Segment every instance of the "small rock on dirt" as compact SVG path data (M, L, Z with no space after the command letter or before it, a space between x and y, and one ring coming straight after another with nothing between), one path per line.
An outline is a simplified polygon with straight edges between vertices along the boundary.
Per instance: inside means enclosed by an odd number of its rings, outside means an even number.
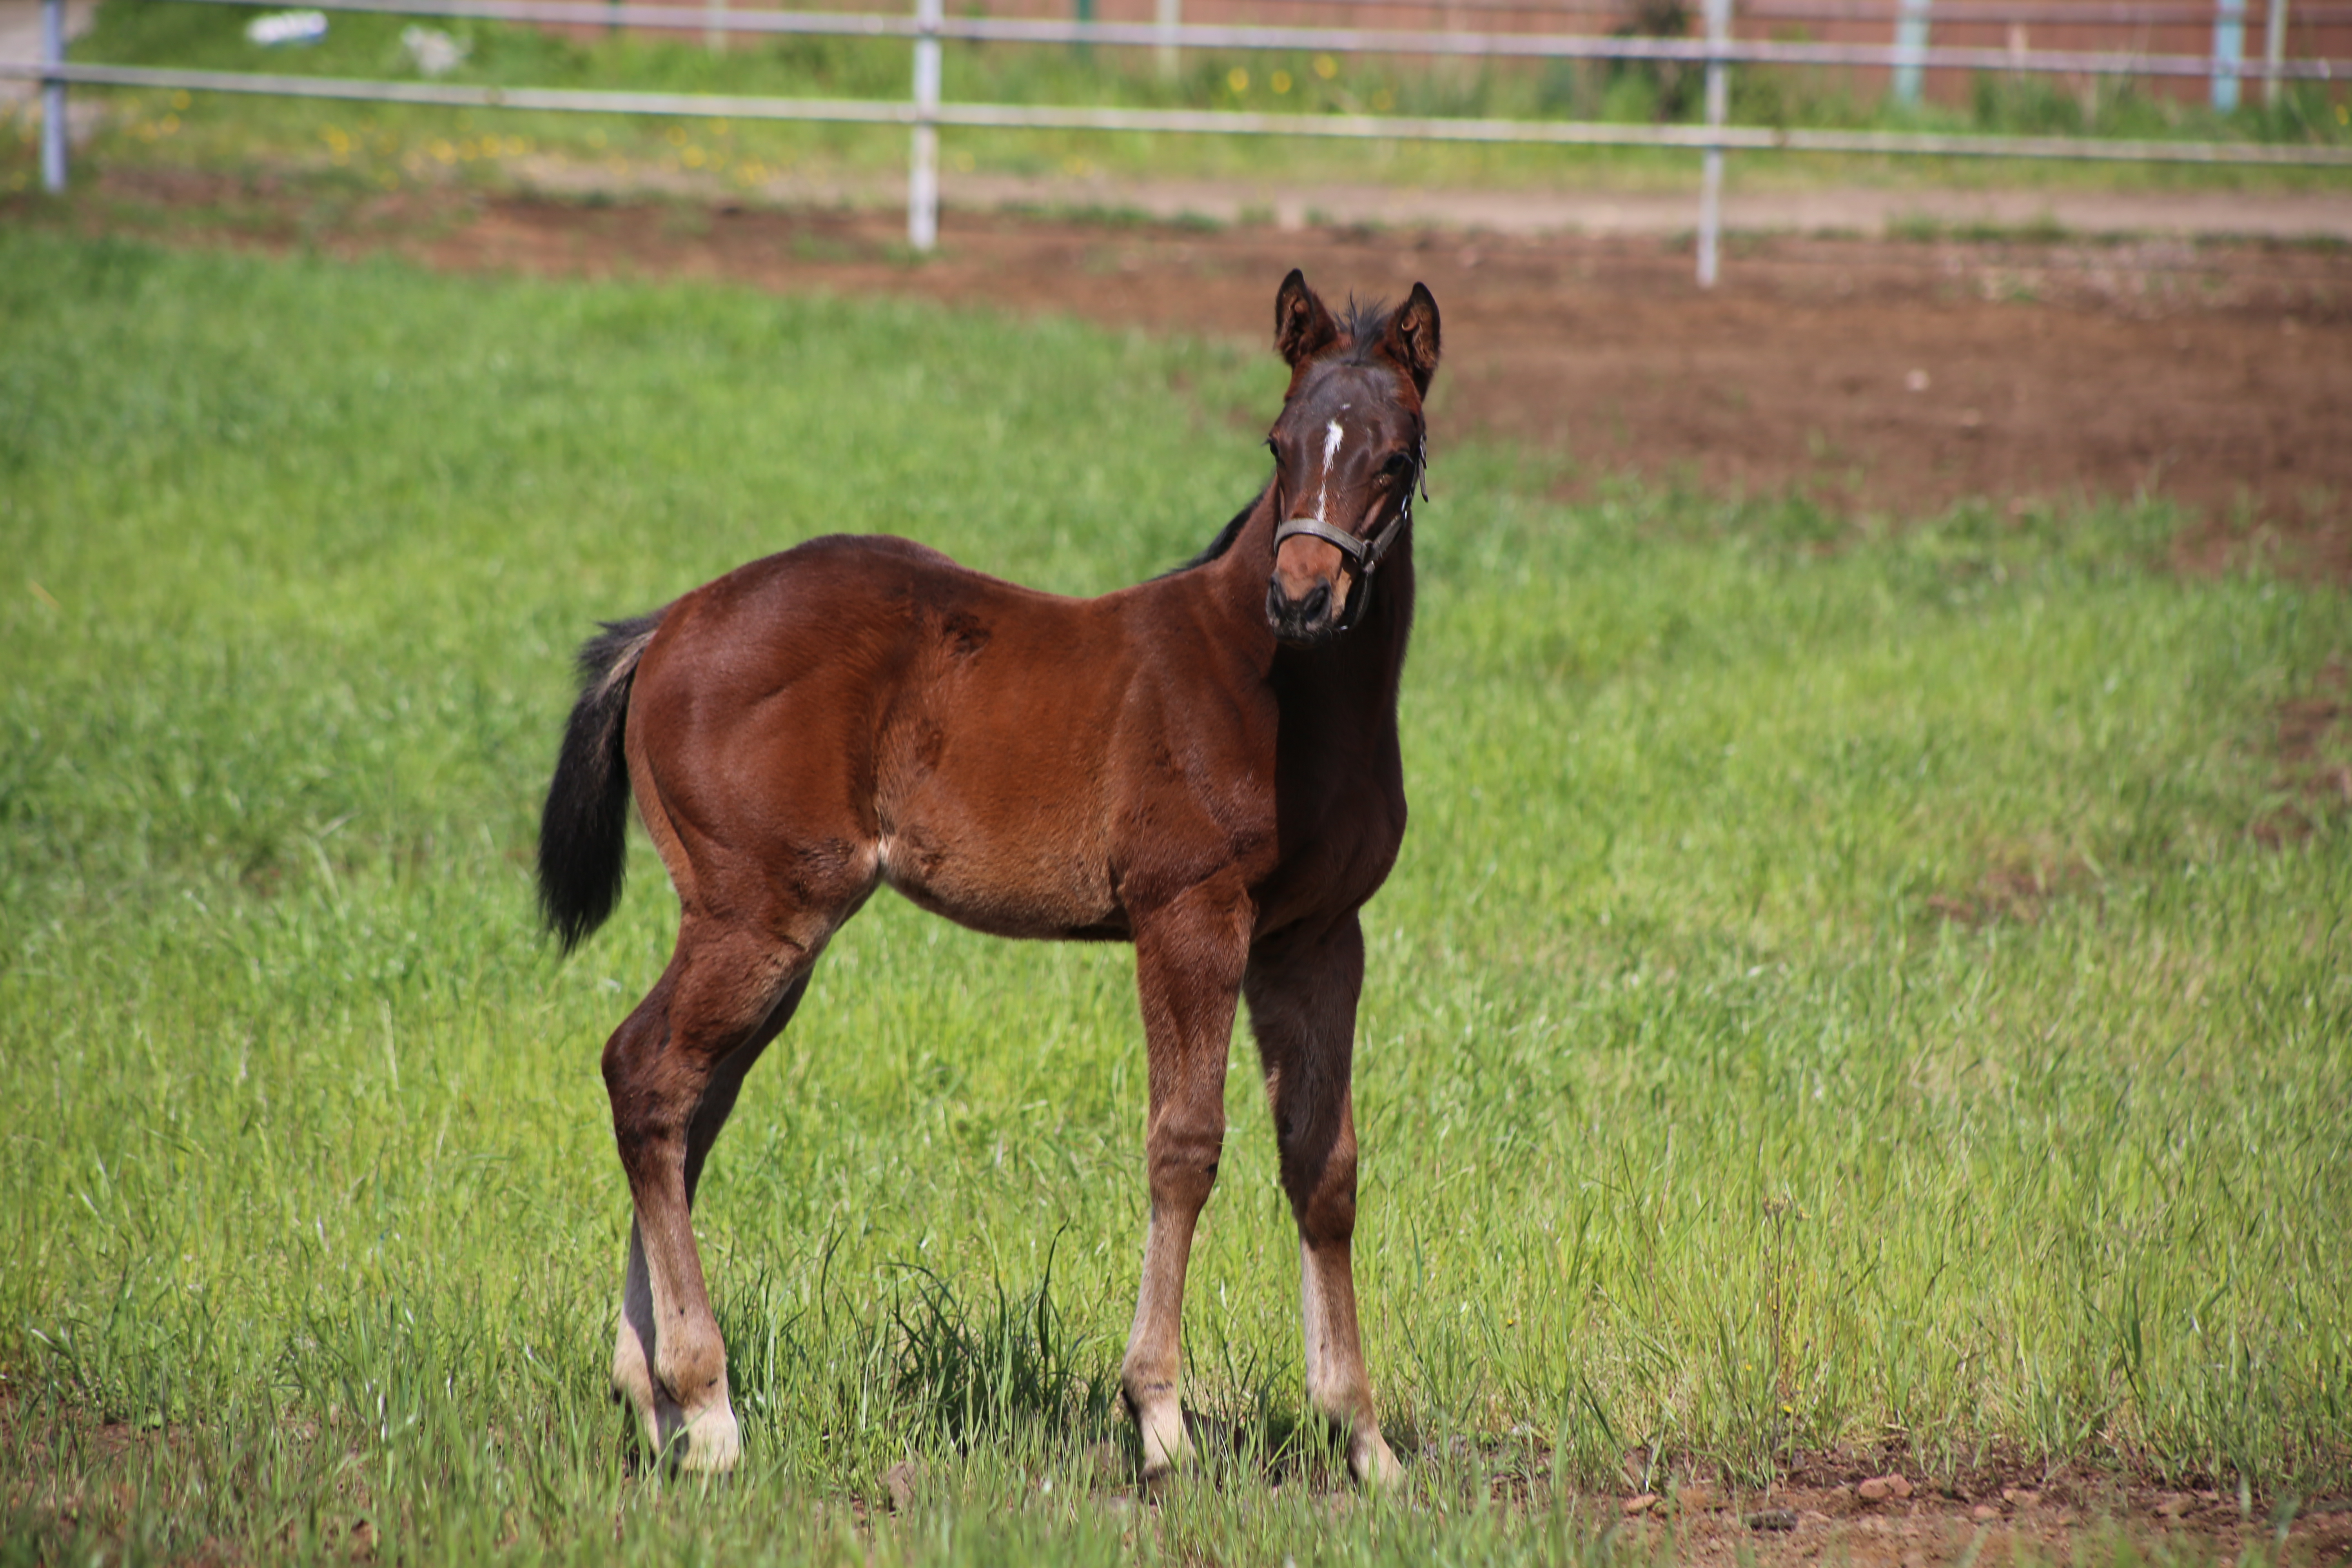
M1973 1506L1970 1510L1970 1518L1979 1522L1987 1522L2000 1518L2001 1511L2000 1508L1990 1503L1979 1503Z
M2002 1500L2010 1505L2021 1508L2033 1506L2041 1502L2041 1494L2036 1490L2011 1487L2006 1489L2001 1492Z
M1622 1506L1623 1513L1630 1518L1645 1512L1659 1500L1655 1494L1643 1492L1624 1500Z
M2159 1516L2177 1519L2188 1511L2193 1500L2186 1494L2169 1494L2158 1503L2156 1511Z
M1693 1485L1680 1489L1676 1495L1677 1505L1684 1513L1688 1514L1710 1511L1720 1506L1711 1488L1702 1485Z
M1913 1494L1912 1483L1900 1474L1889 1474L1869 1479L1860 1483L1856 1489L1857 1495L1865 1501L1876 1503L1891 1500L1908 1500Z
M893 1512L903 1512L911 1508L920 1474L919 1468L911 1461L901 1461L886 1471L883 1481Z
M1797 1514L1792 1509L1776 1508L1759 1510L1746 1515L1746 1523L1749 1530L1766 1531L1783 1531L1793 1530L1797 1522Z

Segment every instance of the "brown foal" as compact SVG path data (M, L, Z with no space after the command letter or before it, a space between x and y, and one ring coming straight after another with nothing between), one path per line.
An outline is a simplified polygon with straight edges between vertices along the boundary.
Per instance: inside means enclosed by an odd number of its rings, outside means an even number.
M603 922L619 896L631 794L681 900L679 932L667 970L604 1047L603 1067L634 1210L614 1377L654 1446L690 1469L726 1469L739 1458L725 1361L688 1216L699 1175L748 1070L791 1018L825 943L881 884L970 928L1012 937L1132 941L1148 1057L1150 1226L1122 1381L1150 1479L1178 1465L1188 1448L1179 1398L1181 1301L1194 1226L1216 1175L1224 1130L1223 1087L1237 995L1247 999L1300 1243L1307 1392L1366 1483L1397 1475L1364 1375L1350 1258L1358 1190L1350 1056L1364 956L1358 913L1391 868L1406 823L1395 708L1414 600L1410 510L1424 453L1423 398L1440 358L1439 310L1422 285L1394 311L1355 306L1336 316L1294 270L1276 297L1276 346L1293 374L1271 437L1273 479L1198 560L1171 574L1088 601L1056 597L985 577L925 547L888 537L824 537L731 572L643 619L612 625L581 652L583 684L544 809L539 867L543 910L567 950Z

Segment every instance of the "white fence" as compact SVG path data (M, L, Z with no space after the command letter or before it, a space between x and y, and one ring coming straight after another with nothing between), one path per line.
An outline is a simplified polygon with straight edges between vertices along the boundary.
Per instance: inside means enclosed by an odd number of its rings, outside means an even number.
M913 43L913 87L907 100L835 100L473 86L65 62L62 0L43 0L43 60L29 66L0 62L0 76L33 77L44 84L42 167L46 189L67 185L66 91L74 84L523 110L887 124L909 129L908 240L919 251L937 244L939 129L1019 129L1694 149L1703 155L1702 192L1696 224L1698 283L1711 288L1717 274L1722 161L1726 152L1784 152L2352 168L2352 148L2263 143L1790 129L1728 124L1728 70L1738 64L1892 67L1898 95L1928 68L2212 79L2235 85L2239 79L2337 81L2352 74L2352 61L2284 58L2284 0L2272 0L2270 46L2262 60L2243 59L2218 28L2212 55L1929 47L1925 0L1896 0L1894 9L1839 0L1840 16L1891 16L1898 24L1894 45L1749 41L1731 37L1731 0L1704 0L1705 37L1690 39L1565 33L1183 25L1166 3L1152 24L944 16L942 0L916 0L913 14L791 12L571 0L303 0L308 8L528 23L732 33L902 38ZM1705 68L1705 124L1694 125L943 102L940 48L944 40L1150 47L1665 62ZM2163 6L2047 7L2073 20L2130 22ZM1788 9L1791 0L1757 0L1759 9ZM2244 0L2219 0L2241 20Z

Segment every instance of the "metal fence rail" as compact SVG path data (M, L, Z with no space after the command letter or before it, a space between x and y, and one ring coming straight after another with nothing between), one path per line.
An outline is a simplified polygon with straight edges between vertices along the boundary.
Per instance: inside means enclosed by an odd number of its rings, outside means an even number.
M495 110L912 126L927 122L948 128L1295 136L1313 139L1420 141L1539 145L1876 154L2352 169L2352 149L2254 143L1923 133L1710 125L1654 125L1491 119L1041 106L942 102L926 110L913 101L812 99L464 85L82 64L54 67L0 62L0 75L75 84Z
M1696 39L1353 29L1139 25L944 16L941 0L917 0L916 15L743 11L585 0L305 0L310 8L483 20L909 39L915 49L914 89L907 100L822 99L484 86L75 63L63 60L62 0L43 0L44 60L31 65L0 62L0 77L31 78L44 84L43 180L51 192L66 187L65 92L71 84L497 110L893 125L910 129L908 240L919 251L937 242L937 133L941 127L1690 149L1705 157L1697 237L1699 283L1714 284L1718 253L1722 154L1740 151L2352 169L2352 147L1769 128L1727 124L1727 73L1735 64L1828 64L2060 71L2113 75L2211 74L2224 63L2208 57L1740 41L1729 37L1730 0L1705 0L1706 37ZM1067 43L1355 53L1370 52L1676 62L1706 68L1706 124L1688 125L942 102L939 47L947 39L995 43ZM2229 60L2227 69L2246 77L2328 81L2352 73L2352 61Z

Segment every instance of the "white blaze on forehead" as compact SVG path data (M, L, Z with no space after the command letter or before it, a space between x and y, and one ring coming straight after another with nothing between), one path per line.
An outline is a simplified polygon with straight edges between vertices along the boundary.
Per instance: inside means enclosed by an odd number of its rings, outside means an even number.
M1323 470L1318 487L1315 515L1318 522L1327 522L1328 492L1332 463L1343 442L1344 435L1341 426L1337 420L1328 422L1323 451Z

